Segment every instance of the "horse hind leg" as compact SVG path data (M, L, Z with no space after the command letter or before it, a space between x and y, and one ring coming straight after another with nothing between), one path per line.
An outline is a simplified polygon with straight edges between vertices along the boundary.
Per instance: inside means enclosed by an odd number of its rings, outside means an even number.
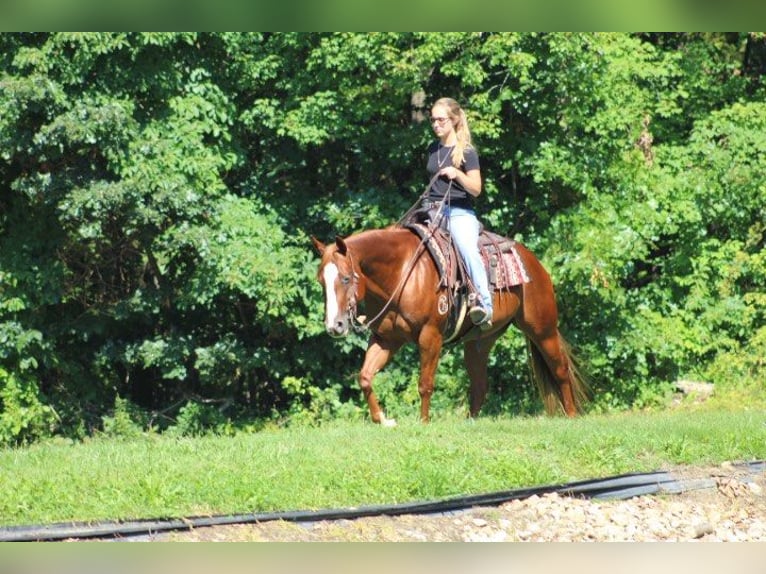
M531 371L540 392L547 414L556 414L562 407L566 416L575 417L581 410L582 404L587 395L584 384L573 360L569 346L557 330L552 335L540 341L534 341L528 338Z
M464 344L464 363L470 379L469 406L469 416L473 418L477 417L486 398L488 390L488 362L490 351L498 337L488 337L473 341L469 341Z

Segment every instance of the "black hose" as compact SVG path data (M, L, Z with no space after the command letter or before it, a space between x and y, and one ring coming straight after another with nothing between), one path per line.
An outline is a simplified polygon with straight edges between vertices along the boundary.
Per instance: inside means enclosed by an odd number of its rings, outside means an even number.
M341 509L222 515L199 517L121 521L56 523L48 525L14 526L0 527L0 542L21 541L49 541L88 538L117 538L224 525L261 523L278 520L290 522L312 522L344 519L349 520L372 516L394 516L406 514L437 514L457 511L480 506L494 506L508 502L551 493L563 495L604 500L625 499L637 496L660 493L680 493L692 490L716 487L714 479L677 480L666 472L626 474L604 479L588 480L559 485L517 489L476 495L455 497L439 500ZM766 472L766 460L736 465L754 473Z

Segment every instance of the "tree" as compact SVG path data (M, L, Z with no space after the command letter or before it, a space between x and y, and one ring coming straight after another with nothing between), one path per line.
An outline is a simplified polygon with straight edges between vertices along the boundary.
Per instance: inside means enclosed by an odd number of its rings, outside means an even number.
M526 242L554 273L564 330L586 359L597 390L597 407L618 408L649 403L678 375L720 373L721 357L741 357L763 345L763 268L763 34L422 33L0 34L0 364L5 371L6 412L23 395L30 405L41 405L34 438L55 422L73 436L96 429L121 397L152 413L154 424L169 424L187 401L201 401L224 418L264 419L325 411L310 402L335 408L358 396L354 374L359 366L359 339L333 343L321 333L321 301L308 234L328 237L395 222L424 190L424 151L432 135L427 121L429 103L446 94L460 100L468 110L485 180L478 213L488 227ZM510 337L500 345L492 367L497 411L533 410L518 339ZM406 400L411 370L406 352L388 368L391 400ZM446 404L453 405L466 391L447 356L440 375Z

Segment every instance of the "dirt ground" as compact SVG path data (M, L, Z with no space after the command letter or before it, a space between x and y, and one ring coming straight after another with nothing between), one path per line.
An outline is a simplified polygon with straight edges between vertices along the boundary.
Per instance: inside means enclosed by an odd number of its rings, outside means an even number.
M550 494L517 500L493 507L477 507L454 513L435 515L378 516L349 520L296 523L279 521L205 528L160 534L150 537L154 541L234 541L327 542L331 541L388 542L591 541L766 541L766 472L726 464L713 468L677 468L668 470L676 480L709 479L710 487L673 494L659 494L636 497L627 500L597 501Z

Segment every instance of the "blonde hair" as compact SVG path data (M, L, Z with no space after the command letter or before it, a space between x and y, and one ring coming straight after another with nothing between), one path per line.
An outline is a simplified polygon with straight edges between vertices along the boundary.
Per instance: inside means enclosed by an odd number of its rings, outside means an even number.
M451 155L453 166L457 167L461 166L464 160L464 153L467 148L473 147L470 130L468 124L465 112L457 101L451 98L444 97L437 100L432 107L441 106L446 108L455 128L456 136L457 141Z

